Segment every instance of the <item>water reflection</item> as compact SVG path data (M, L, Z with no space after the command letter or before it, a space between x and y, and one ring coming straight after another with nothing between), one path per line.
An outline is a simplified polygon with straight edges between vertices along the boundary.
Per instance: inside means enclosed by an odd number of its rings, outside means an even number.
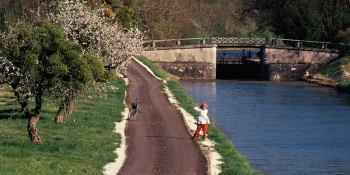
M303 82L279 82L257 81L214 81L209 82L197 81L181 81L183 87L198 104L204 101L209 102L209 114L212 119L225 134L251 162L253 167L256 171L274 175L287 174L350 174L350 95L330 88Z

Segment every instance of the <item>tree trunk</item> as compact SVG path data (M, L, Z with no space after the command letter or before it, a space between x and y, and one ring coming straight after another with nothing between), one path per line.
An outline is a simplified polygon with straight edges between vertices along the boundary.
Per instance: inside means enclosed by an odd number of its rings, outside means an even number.
M55 122L62 123L63 123L64 117L64 115L69 116L72 114L74 102L74 97L68 97L63 101L62 101L61 105L57 113L55 118Z
M38 133L38 129L37 129L36 125L40 118L40 116L35 114L34 115L30 115L28 118L28 123L27 128L29 136L30 137L32 142L35 143L42 144L42 142Z
M59 109L57 113L55 118L55 122L62 123L63 123L64 116L66 109L66 107L64 103L62 101L62 104Z
M28 117L28 123L27 128L28 134L32 142L35 143L42 144L42 142L38 133L38 129L37 129L36 125L40 118L40 113L42 106L42 98L43 90L39 88L38 87L37 92L35 99L35 101L36 107L35 105L35 110L34 114L29 114L29 112L27 113Z
M69 116L72 114L74 105L74 97L72 97L70 98L66 101L67 106L66 109L66 115Z

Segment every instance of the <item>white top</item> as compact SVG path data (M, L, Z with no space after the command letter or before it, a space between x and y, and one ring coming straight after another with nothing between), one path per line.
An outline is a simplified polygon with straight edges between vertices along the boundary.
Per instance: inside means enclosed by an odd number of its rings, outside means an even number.
M195 107L194 109L199 113L198 122L198 124L210 124L210 121L208 115L207 117L208 111L209 110L205 109L204 110L199 107Z

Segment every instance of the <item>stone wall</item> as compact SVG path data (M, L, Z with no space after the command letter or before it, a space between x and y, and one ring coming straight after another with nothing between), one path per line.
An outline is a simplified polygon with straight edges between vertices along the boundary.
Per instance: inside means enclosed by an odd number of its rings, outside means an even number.
M205 44L203 45L177 46L171 47L152 47L145 49L144 53L143 55L150 60L160 65L167 70L172 74L177 76L183 79L216 79L216 49L217 45L213 44Z
M274 47L270 47L266 46L264 51L265 53L265 57L263 60L263 74L266 79L275 81L282 80L296 80L301 77L306 76L313 73L326 64L340 57L340 53L336 50L316 49L308 49L288 48L284 47L282 48Z

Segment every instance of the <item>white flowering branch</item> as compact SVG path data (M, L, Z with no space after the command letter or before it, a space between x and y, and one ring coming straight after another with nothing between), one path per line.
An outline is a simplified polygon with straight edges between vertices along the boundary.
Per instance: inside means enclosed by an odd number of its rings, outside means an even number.
M51 13L47 16L53 24L62 28L64 32L71 41L82 44L87 52L92 55L96 55L102 59L106 67L116 69L117 72L124 73L131 59L142 54L143 50L143 46L142 46L144 37L143 33L137 28L128 29L119 27L117 23L113 23L103 15L103 8L98 9L94 9L83 3L70 1L66 0L67 1L60 2L58 7L59 13Z

